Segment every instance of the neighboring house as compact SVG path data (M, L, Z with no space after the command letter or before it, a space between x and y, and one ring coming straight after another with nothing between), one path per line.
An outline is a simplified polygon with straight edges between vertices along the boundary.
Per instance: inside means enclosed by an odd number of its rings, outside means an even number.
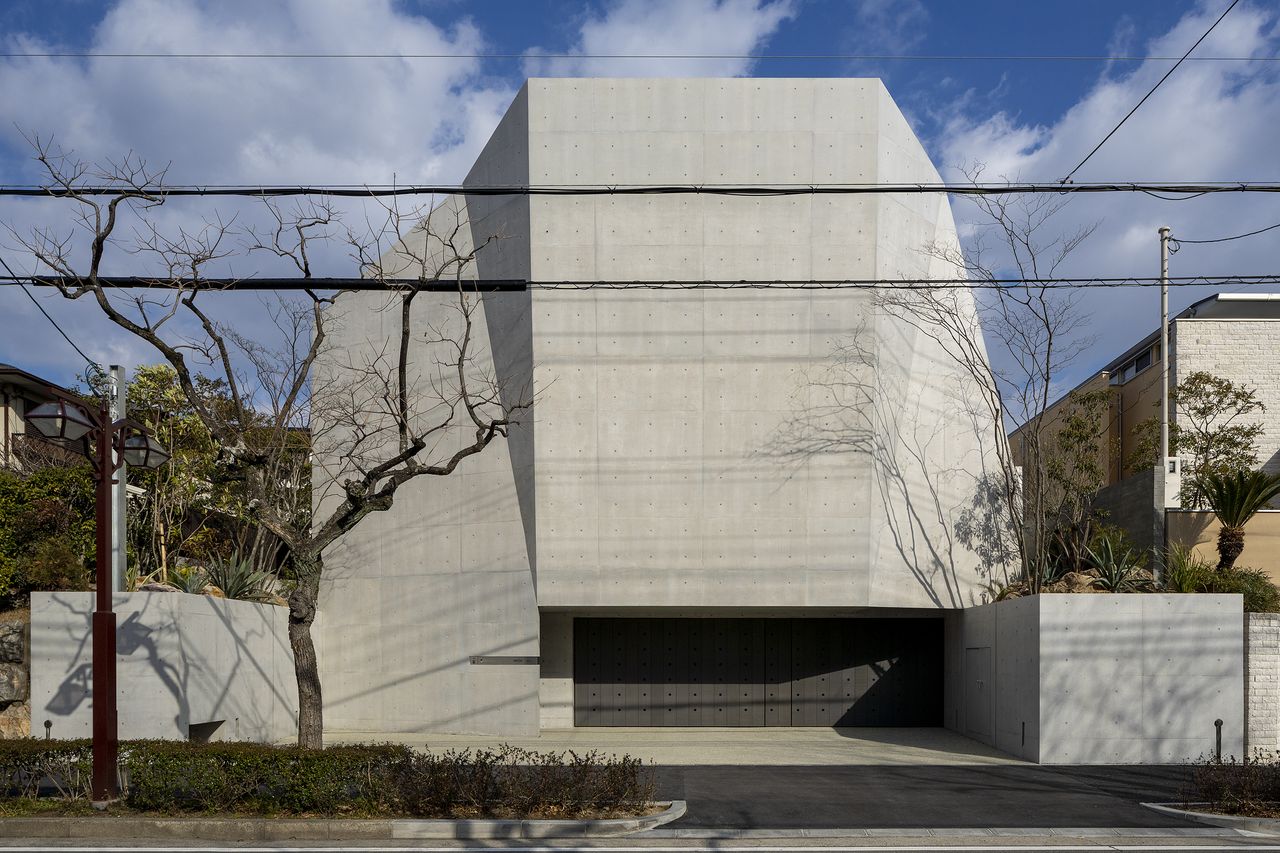
M877 311L867 290L762 289L531 290L483 294L477 325L505 393L533 393L533 410L513 432L447 477L422 477L400 488L391 511L372 514L328 552L316 631L329 729L375 732L440 731L518 734L571 726L941 725L957 699L959 676L942 674L960 658L944 650L943 615L980 602L993 572L957 535L955 519L978 500L977 480L992 464L991 419L973 407L963 374L929 337ZM527 82L465 180L470 185L785 184L937 183L941 178L879 80L560 79ZM804 195L771 198L677 194L629 196L478 196L448 199L432 216L469 219L471 240L503 235L482 251L472 275L487 279L586 282L948 278L955 270L921 250L929 243L957 246L950 208L943 195ZM385 347L381 295L342 295L334 308L333 363ZM321 515L341 474L339 457L319 461L313 475ZM413 306L438 318L457 296L423 293Z
M12 365L0 364L0 468L21 469L42 461L52 461L69 464L75 464L84 460L76 448L69 448L58 442L46 438L27 426L25 415L32 407L58 399L50 390L63 394L72 394L69 390Z
M1097 451L1104 462L1106 482L1097 502L1113 522L1126 529L1137 545L1144 548L1163 543L1165 508L1170 508L1168 539L1201 546L1206 557L1211 555L1217 528L1211 514L1178 512L1176 502L1163 500L1151 470L1135 470L1138 424L1158 416L1161 396L1160 334L1158 329L1138 341L1074 391L1084 392L1111 387L1112 394L1105 436L1100 436ZM1247 420L1264 425L1258 444L1260 469L1280 473L1280 293L1219 293L1201 300L1170 318L1170 388L1194 372L1206 372L1252 389L1266 410L1250 414ZM1269 568L1280 581L1280 511L1261 514L1249 527L1240 564ZM1067 395L1050 406L1046 413L1049 431L1067 403ZM1025 426L1009 434L1014 455L1020 454Z

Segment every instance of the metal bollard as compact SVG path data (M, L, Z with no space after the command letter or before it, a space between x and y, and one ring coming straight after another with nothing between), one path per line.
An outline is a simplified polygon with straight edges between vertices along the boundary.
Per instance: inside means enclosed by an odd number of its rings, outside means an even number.
M44 723L45 733L46 731L45 739L50 741L51 737L51 732L52 724L51 720L45 720Z
M1220 763L1222 760L1222 735L1223 719L1216 719L1214 723L1216 731L1216 740L1215 749L1216 761Z

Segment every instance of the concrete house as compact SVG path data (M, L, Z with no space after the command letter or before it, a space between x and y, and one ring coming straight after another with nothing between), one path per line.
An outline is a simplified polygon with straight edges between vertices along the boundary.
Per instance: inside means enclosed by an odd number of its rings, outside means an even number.
M925 334L876 311L868 291L778 288L539 290L483 294L480 326L502 387L532 390L533 408L507 443L493 446L449 477L417 479L399 493L393 510L372 516L329 551L317 631L329 729L378 732L437 731L519 734L573 726L941 725L944 714L943 614L979 602L989 571L955 534L956 515L973 504L993 428L972 406L964 378ZM938 173L879 80L533 79L521 90L465 181L472 185L727 184L847 184L939 181ZM954 272L921 249L957 240L944 196L807 195L774 197L678 195L449 198L432 216L466 219L475 245L496 234L470 272L478 278L585 283L948 277ZM387 334L376 293L341 299L335 352L377 347ZM423 295L418 310L440 312L448 295Z

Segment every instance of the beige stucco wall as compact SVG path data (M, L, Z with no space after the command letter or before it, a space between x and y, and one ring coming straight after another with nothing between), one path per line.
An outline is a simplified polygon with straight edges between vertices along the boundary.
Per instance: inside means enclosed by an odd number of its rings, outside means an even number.
M1271 576L1273 583L1280 584L1280 510L1267 510L1259 513L1246 525L1244 549L1236 565L1262 569ZM1216 544L1220 524L1212 512L1170 511L1167 516L1169 542L1191 547L1194 553L1215 564L1218 558Z

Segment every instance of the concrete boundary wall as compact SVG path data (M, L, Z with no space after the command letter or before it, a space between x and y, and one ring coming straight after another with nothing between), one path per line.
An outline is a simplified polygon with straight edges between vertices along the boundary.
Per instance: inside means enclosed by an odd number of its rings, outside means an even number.
M287 608L180 593L137 592L115 594L112 604L117 614L118 714L121 738L188 739L193 725L222 722L208 734L212 739L272 742L296 735L296 685L287 633ZM54 738L88 737L91 732L92 675L90 627L94 593L33 593L31 597L31 694L32 728L41 735L48 719Z
M1175 763L1193 760L1214 750L1214 719L1223 719L1223 755L1244 755L1244 620L1240 595L1126 594L1122 595L1043 595L984 605L954 614L948 627L946 726L1018 757L1046 764L1116 764Z

